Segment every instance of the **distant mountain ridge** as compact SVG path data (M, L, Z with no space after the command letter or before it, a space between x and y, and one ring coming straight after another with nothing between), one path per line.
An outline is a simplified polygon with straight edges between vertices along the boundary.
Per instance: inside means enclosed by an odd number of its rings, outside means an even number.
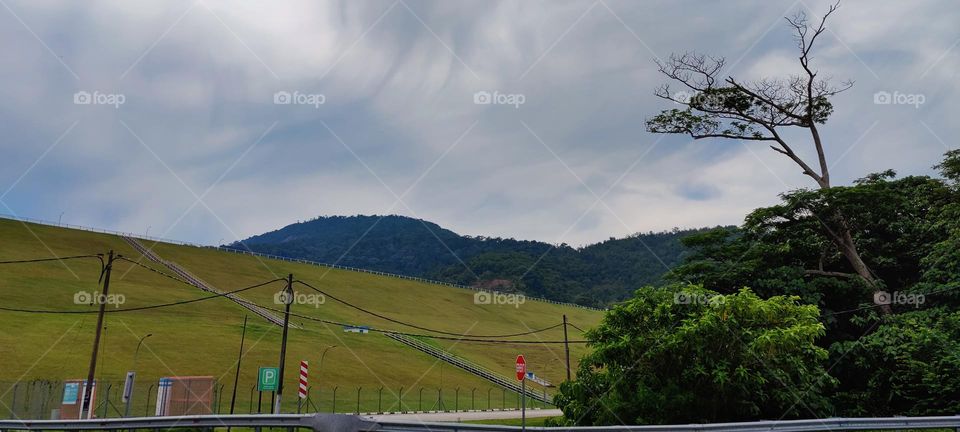
M627 297L640 286L659 283L662 275L687 254L679 239L700 230L675 230L667 232L639 234L620 239L612 239L577 249L564 245L555 246L539 241L463 236L430 222L398 215L380 216L324 216L294 224L235 243L229 246L264 253L413 276L432 278L449 282L517 291L554 300L593 306L603 306Z

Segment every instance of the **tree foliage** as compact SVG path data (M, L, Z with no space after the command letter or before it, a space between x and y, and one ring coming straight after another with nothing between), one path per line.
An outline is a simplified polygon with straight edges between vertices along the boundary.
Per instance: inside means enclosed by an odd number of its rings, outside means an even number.
M832 383L822 367L828 352L813 342L825 333L816 306L801 305L798 297L780 296L762 299L747 288L722 296L700 287L677 284L664 288L645 287L637 291L635 297L608 311L602 323L588 333L592 353L581 361L576 381L564 383L554 401L571 424L584 425L708 422L821 415L831 411L822 390ZM797 389L813 389L812 396L797 404Z

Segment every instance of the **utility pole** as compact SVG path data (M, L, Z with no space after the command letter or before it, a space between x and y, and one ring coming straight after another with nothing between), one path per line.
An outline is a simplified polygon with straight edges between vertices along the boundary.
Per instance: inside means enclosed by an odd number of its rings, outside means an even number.
M97 358L101 336L105 312L106 300L108 294L112 267L113 262L115 258L113 249L108 252L107 262L105 265L103 277L103 292L99 295L94 295L93 298L100 303L96 328L88 374L83 396L80 406L80 419L83 419L84 408L86 408L88 418L92 418L92 406L85 405L92 405L91 395L93 389Z
M294 300L294 295L292 286L293 280L293 275L289 273L287 280L287 285L285 289L286 295L284 296L285 310L281 349L279 367L279 379L273 411L273 414L279 414L280 410L283 387L286 348L288 332L289 318L291 305Z
M568 332L567 328L568 324L567 321L567 317L564 313L563 318L564 344L565 348L566 364L566 377L567 381L571 381L570 353L569 348Z
M234 385L231 400L230 410L230 414L234 414L234 408L236 399L238 382L243 355L243 351L247 321L248 316L245 314L243 325L240 347L236 369Z

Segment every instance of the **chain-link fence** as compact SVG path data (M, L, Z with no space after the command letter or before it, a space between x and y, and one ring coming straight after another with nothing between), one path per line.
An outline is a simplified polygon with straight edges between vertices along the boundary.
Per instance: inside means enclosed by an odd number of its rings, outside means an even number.
M282 409L283 413L372 413L438 411L498 410L520 409L520 394L502 387L446 388L426 387L398 388L343 386L323 387L315 386L308 389L307 398L299 399L296 386L288 389L283 398ZM42 419L59 418L65 390L63 381L32 380L16 382L0 382L0 418L13 419ZM122 399L124 381L104 381L97 383L94 399L94 416L98 418L154 416L156 412L157 384L137 381L128 406ZM274 393L257 391L256 386L238 388L233 410L236 414L271 413L274 402ZM227 414L231 412L232 386L214 381L210 402L210 413ZM526 406L533 409L553 407L531 397L533 389L529 391ZM186 412L192 407L180 406L171 409L178 412Z

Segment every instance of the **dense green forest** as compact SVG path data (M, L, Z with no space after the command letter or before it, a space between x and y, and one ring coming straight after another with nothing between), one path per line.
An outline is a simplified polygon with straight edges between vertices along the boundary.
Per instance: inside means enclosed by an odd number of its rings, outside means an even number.
M573 423L586 425L738 421L778 418L819 418L835 416L955 415L960 407L960 150L951 150L937 167L943 177L915 176L897 177L893 170L869 175L848 186L814 190L802 189L783 194L779 205L753 210L738 229L716 229L683 238L691 253L667 275L667 285L643 288L609 312L601 325L587 334L593 352L582 360L576 382L564 383L556 401ZM855 243L878 282L872 283L857 275L830 237L842 225L850 227ZM601 404L609 410L589 410Z
M593 306L604 306L627 297L639 286L662 283L662 275L684 258L686 251L680 239L705 230L676 230L658 233L643 233L620 239L613 239L581 248L514 239L463 236L430 222L401 216L342 216L322 217L298 223L230 245L259 252L413 276L425 277L462 284L495 287L500 290L512 290L555 300Z

